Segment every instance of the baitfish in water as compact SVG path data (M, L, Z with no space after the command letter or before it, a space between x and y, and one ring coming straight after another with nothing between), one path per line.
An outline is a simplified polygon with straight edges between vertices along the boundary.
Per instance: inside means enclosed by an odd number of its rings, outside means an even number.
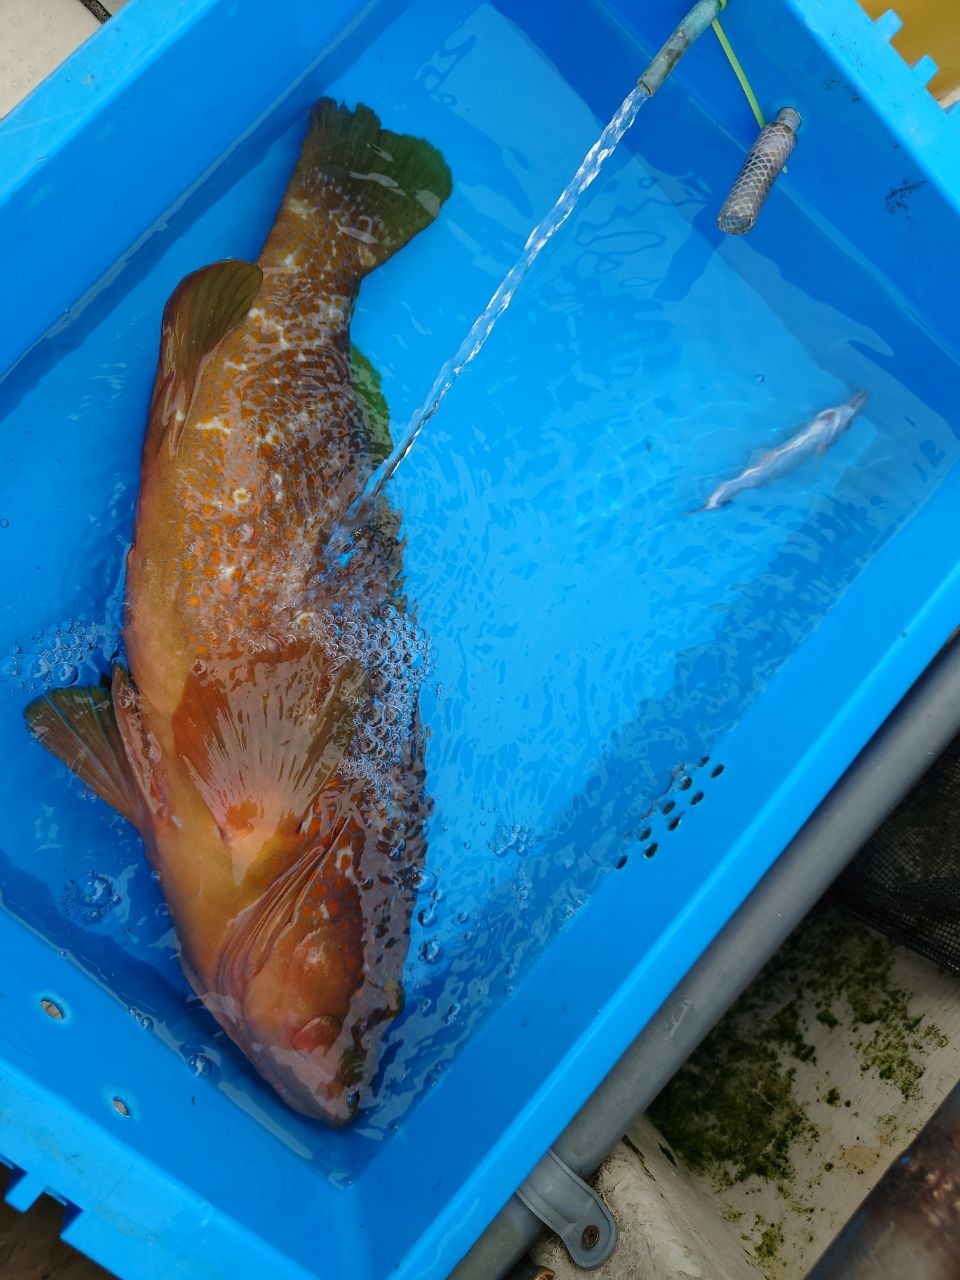
M402 1006L401 979L428 810L417 694L418 638L402 593L398 518L384 500L353 536L350 556L325 561L324 550L335 522L390 448L385 408L373 368L350 346L349 325L360 281L434 219L452 186L441 154L421 139L393 134L363 105L352 111L326 98L314 106L303 150L258 263L220 261L183 279L165 308L158 371L147 426L133 544L127 560L124 637L130 672L116 666L109 686L52 690L24 713L34 736L139 829L176 923L184 969L203 1002L283 1099L299 1110L338 1126L350 1120L375 1071L382 1032Z
M858 392L845 404L824 410L782 445L764 453L737 477L720 484L708 498L700 511L716 510L726 505L743 491L761 486L788 473L813 453L822 454L844 433L867 400L866 392Z

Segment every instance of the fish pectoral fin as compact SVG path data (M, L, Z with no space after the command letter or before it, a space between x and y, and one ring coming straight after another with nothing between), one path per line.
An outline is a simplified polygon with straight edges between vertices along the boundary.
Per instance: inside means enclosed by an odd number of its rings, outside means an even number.
M176 751L188 768L197 791L227 842L239 839L254 826L271 833L302 822L339 767L355 730L357 708L369 685L366 674L359 662L344 662L321 698L317 696L317 673L301 658L275 664L255 663L247 678L227 689L221 681L204 679L191 673L173 721Z
M259 266L240 260L223 260L185 276L168 300L163 317L159 363L147 435L156 451L165 439L172 452L176 452L204 364L223 339L246 318L262 284L263 274Z
M136 826L140 826L143 815L143 797L128 759L110 691L100 686L55 689L30 703L23 712L30 732L36 740L61 761L100 797Z

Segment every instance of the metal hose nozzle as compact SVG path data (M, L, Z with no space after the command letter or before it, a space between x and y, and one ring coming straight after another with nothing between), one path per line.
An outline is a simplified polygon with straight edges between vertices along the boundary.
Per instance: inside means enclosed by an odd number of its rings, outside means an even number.
M728 235L743 235L751 229L776 179L784 167L796 143L796 132L802 122L799 114L794 108L783 108L777 115L774 121L765 126L751 147L741 169L726 198L717 219L717 226Z

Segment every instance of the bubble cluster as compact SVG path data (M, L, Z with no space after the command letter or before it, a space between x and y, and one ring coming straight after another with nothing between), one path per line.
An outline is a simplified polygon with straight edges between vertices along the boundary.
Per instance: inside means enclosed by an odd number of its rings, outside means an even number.
M411 617L391 602L370 615L357 599L342 607L335 605L328 621L324 643L334 661L355 660L367 674L369 695L358 711L355 738L345 761L345 775L366 779L380 795L388 789L391 773L404 757L416 713L420 690L428 668L428 642Z
M515 854L520 857L526 856L532 849L534 841L533 833L529 827L521 824L510 824L500 821L493 836L489 842L489 846L495 857L503 857L510 853Z
M430 938L421 945L419 952L420 959L429 964L435 964L439 962L442 957L442 947L439 941L435 938Z
M461 1011L460 1003L454 1002L448 1008L443 1017L444 1025L449 1026L455 1023Z
M153 1019L148 1015L141 1012L134 1006L130 1006L128 1012L137 1024L144 1030L150 1031L153 1027Z
M448 1064L445 1062L435 1062L427 1073L423 1083L426 1090L430 1090L437 1085L447 1069Z
M82 923L90 925L101 923L106 916L119 905L121 900L115 891L113 883L109 876L99 872L90 871L68 885L63 900L63 906L65 913Z
M118 648L118 640L105 625L81 619L71 619L65 623L39 631L24 645L14 644L0 662L0 672L20 689L32 694L77 684L84 672L91 681L98 679L103 661L115 656Z

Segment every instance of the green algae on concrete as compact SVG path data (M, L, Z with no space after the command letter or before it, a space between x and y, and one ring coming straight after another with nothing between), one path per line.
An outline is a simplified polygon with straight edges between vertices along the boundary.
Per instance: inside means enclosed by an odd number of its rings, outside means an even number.
M722 1021L650 1108L650 1117L691 1169L707 1174L722 1188L756 1175L785 1187L792 1175L791 1150L797 1141L815 1142L817 1131L795 1099L793 1091L794 1069L781 1063L781 1047L765 1034L745 1035L735 1014Z
M773 1183L786 1198L793 1194L793 1152L800 1142L813 1149L819 1133L795 1094L793 1061L816 1064L815 1047L806 1037L816 1026L818 1034L847 1035L858 1053L862 1072L892 1083L906 1099L913 1095L923 1074L925 1053L947 1042L935 1025L910 1013L908 992L892 981L892 944L854 919L822 908L796 932L650 1107L650 1117L688 1165L723 1189L756 1176ZM825 1101L834 1107L840 1103L840 1092L825 1078Z
M755 1253L758 1260L762 1263L769 1263L778 1259L780 1250L784 1243L784 1233L780 1222L768 1223L758 1214L756 1220L756 1230L760 1232L759 1242L755 1246Z

